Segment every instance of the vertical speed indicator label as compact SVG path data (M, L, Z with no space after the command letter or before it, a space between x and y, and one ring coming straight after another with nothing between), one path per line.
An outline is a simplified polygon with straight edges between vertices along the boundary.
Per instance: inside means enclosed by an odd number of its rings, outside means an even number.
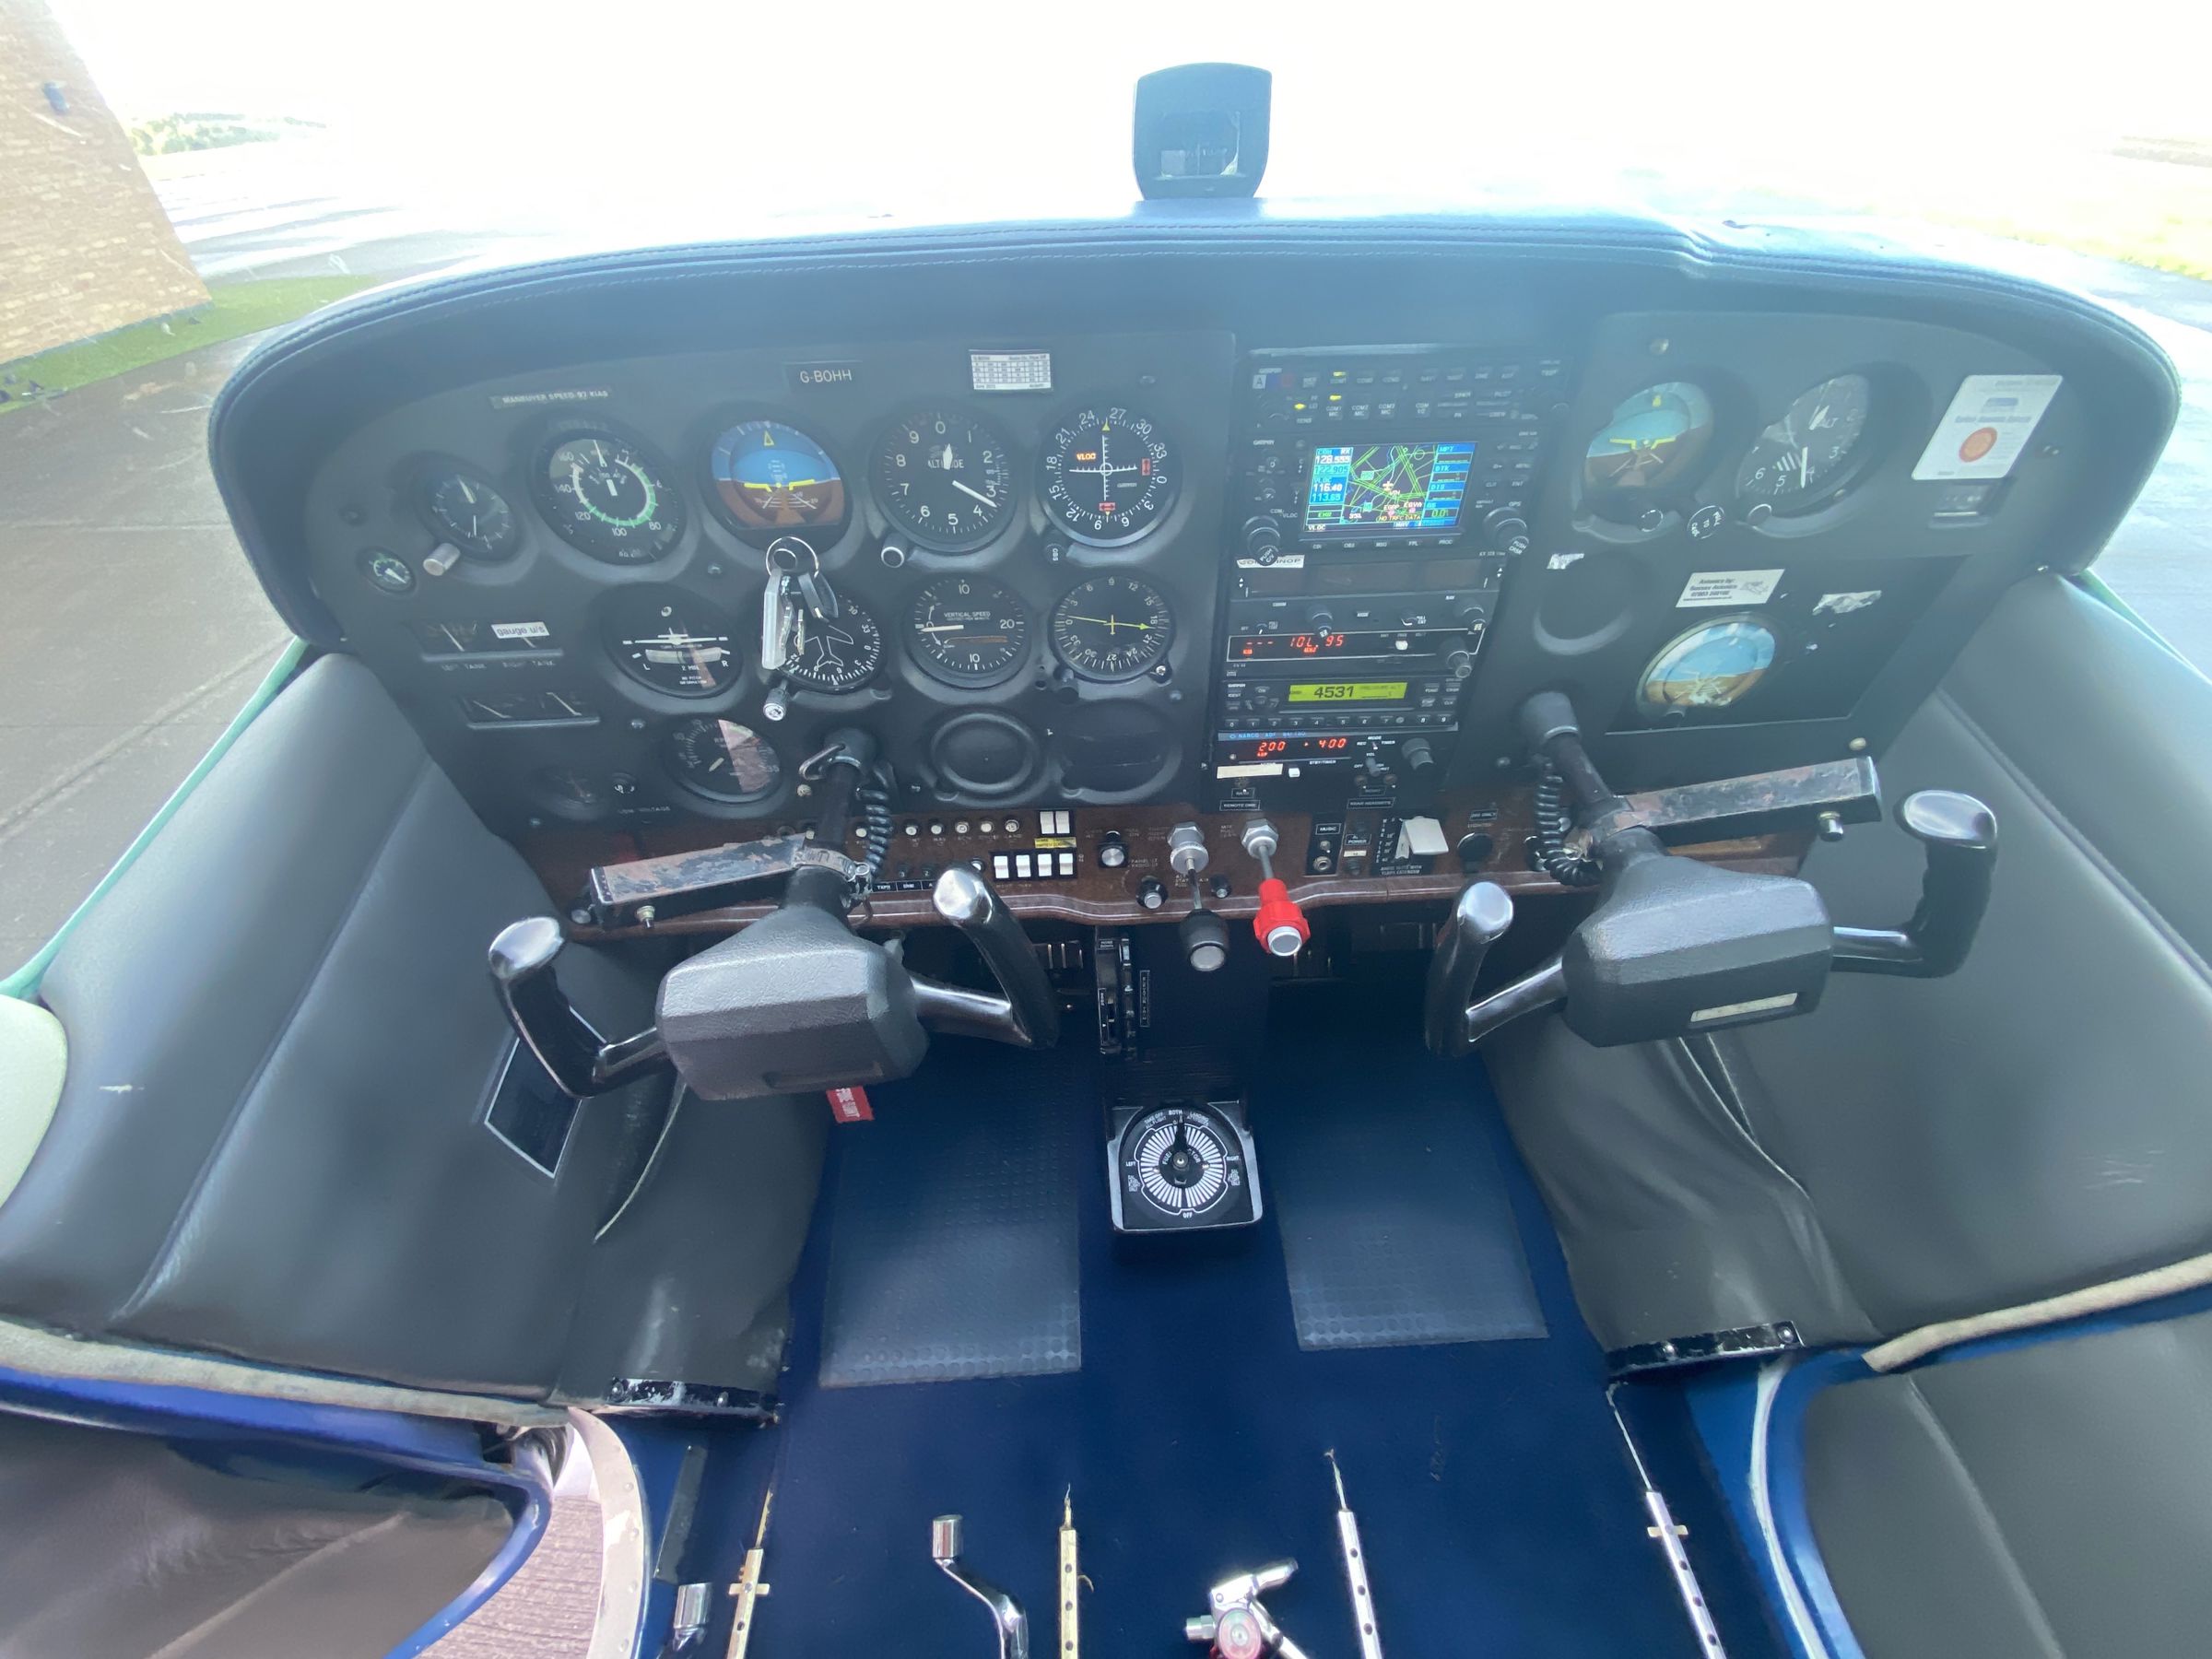
M1049 434L1041 463L1041 494L1050 516L1074 538L1093 547L1112 547L1134 543L1155 528L1172 507L1180 488L1181 465L1163 429L1145 414L1121 406L1084 407L1066 418Z

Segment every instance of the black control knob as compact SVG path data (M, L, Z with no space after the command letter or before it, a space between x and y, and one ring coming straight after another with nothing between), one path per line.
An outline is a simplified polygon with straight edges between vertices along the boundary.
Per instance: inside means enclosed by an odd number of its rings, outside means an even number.
M1229 954L1230 939L1228 925L1221 916L1212 911L1194 908L1179 926L1179 936L1189 964L1194 971L1203 973L1216 971L1225 964Z
M1140 906L1148 911L1158 911L1164 906L1167 896L1167 888L1156 877L1146 877L1139 885L1136 895Z
M1097 850L1098 862L1102 868L1116 869L1125 866L1128 855L1125 842L1119 831L1107 831L1101 838Z
M1334 618L1333 612L1324 606L1317 606L1309 613L1308 620L1311 630L1319 633L1328 632L1333 628Z
M1242 531L1246 554L1261 564L1272 564L1282 551L1282 533L1279 522L1272 516L1262 514L1248 520Z
M1416 736L1406 740L1400 747L1397 764L1397 804L1405 810L1424 811L1432 803L1441 777L1441 769L1436 753L1428 738Z
M1464 680L1472 675L1475 658L1470 650L1457 649L1449 653L1446 660L1447 670L1453 678Z
M1512 554L1524 553L1530 545L1529 526L1520 513L1510 508L1499 508L1488 513L1484 522L1484 533L1487 545L1494 550Z

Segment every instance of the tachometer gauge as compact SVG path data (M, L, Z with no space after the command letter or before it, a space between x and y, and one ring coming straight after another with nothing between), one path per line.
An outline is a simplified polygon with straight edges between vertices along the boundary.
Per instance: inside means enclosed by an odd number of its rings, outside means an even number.
M1166 600L1153 586L1134 577L1113 574L1092 578L1071 590L1053 609L1049 635L1057 655L1077 675L1093 680L1116 681L1137 677L1163 660L1174 632L1174 618Z
M1650 719L1730 709L1747 696L1771 671L1780 648L1774 631L1757 618L1747 614L1720 618L1687 630L1669 641L1645 668L1637 691L1638 709Z
M713 442L708 465L716 496L735 524L743 530L770 532L841 526L846 516L846 489L838 465L819 443L789 425L770 419L751 419L731 426Z
M1712 438L1714 417L1710 399L1701 388L1686 381L1653 385L1617 405L1608 424L1590 439L1585 456L1583 484L1594 508L1606 515L1633 521L1665 488L1689 483Z
M609 432L589 431L562 436L542 456L534 482L538 506L549 524L567 541L593 557L612 564L648 562L671 549L686 524L684 507L664 464L639 447Z
M662 739L662 759L672 775L684 786L706 797L724 803L743 803L762 799L775 791L781 781L781 764L775 750L751 728L726 719L698 717L679 722Z
M1765 429L1744 459L1735 482L1738 496L1749 502L1765 501L1780 513L1807 511L1833 496L1850 479L1871 412L1872 388L1866 376L1856 372L1834 376L1801 394L1778 420Z
M1077 540L1096 547L1116 547L1133 542L1152 530L1173 505L1180 485L1180 469L1165 431L1146 415L1117 406L1081 409L1066 418L1049 435L1041 464L1043 502L1052 517Z
M514 551L519 538L519 524L512 508L495 488L474 474L449 468L431 475L423 484L423 509L433 528L468 558L488 561L502 560Z
M1029 615L1018 595L995 583L958 575L936 579L920 591L909 608L906 626L909 641L919 665L934 677L954 685L976 687L996 684L1017 674L1027 660Z
M947 408L916 410L894 423L882 441L875 459L875 487L885 514L924 546L940 551L967 551L982 545L1009 520L1015 497L1010 446L1002 433L982 420Z
M624 591L609 600L602 619L602 634L606 649L625 673L653 688L678 697L699 698L717 696L732 687L741 668L735 623L716 606L677 588L645 587Z
M880 629L874 618L847 597L840 596L839 614L832 619L806 615L797 654L782 671L787 680L796 686L830 693L855 690L871 681L882 663L883 644Z

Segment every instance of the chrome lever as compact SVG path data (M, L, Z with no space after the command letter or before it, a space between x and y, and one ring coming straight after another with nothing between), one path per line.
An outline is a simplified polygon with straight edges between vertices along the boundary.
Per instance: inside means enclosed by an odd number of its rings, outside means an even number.
M1474 989L1489 948L1511 928L1514 912L1510 894L1495 883L1478 880L1461 891L1452 915L1440 933L1428 976L1424 1009L1424 1033L1428 1048L1443 1058L1457 1058L1466 1053L1474 1040L1468 1033L1467 1018Z
M608 1092L672 1065L656 1027L615 1042L606 1042L574 1007L558 982L553 967L564 942L559 923L543 915L517 922L500 932L488 950L488 969L508 1019L518 1037L563 1091L579 1100Z
M1835 928L1834 967L1840 971L1932 978L1954 973L1969 954L1990 899L1998 843L1995 815L1977 798L1952 791L1924 790L1908 796L1897 809L1898 825L1924 844L1924 863L1921 899L1911 918L1899 929Z
M918 1017L925 1028L982 1037L1025 1048L1051 1047L1058 1039L1060 1015L1049 981L1025 931L983 876L964 865L953 865L941 874L931 895L934 909L974 945L1003 994L994 996L912 974Z
M963 1520L959 1514L936 1516L931 1523L931 1554L936 1565L955 1583L983 1604L993 1618L998 1633L1000 1659L1029 1659L1030 1646L1027 1616L1019 1602L1010 1594L969 1571L962 1562Z

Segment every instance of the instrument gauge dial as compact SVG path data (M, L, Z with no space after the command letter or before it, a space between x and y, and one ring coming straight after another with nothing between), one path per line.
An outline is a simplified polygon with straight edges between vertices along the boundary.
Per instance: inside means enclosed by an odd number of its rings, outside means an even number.
M1744 458L1735 479L1736 495L1747 502L1766 502L1779 514L1808 511L1832 498L1854 476L1874 402L1871 383L1865 375L1854 372L1831 377L1800 394L1777 421L1765 428Z
M782 421L751 418L728 427L712 444L708 465L714 495L729 520L741 531L770 535L797 529L841 529L846 516L848 492L837 464L818 441Z
M538 507L549 524L572 546L601 561L618 564L650 562L669 551L684 532L685 508L665 465L641 447L611 432L593 430L565 434L542 453L533 484Z
M1647 719L1663 720L1730 709L1751 694L1771 670L1781 649L1774 630L1754 615L1743 614L1705 622L1676 636L1651 660L1640 681L1636 702Z
M1158 526L1174 504L1180 488L1181 465L1163 428L1144 413L1122 406L1098 406L1075 411L1049 434L1041 464L1041 492L1047 512L1059 525L1078 541L1102 548L1134 543Z
M741 804L760 800L774 793L781 783L781 763L775 749L753 729L726 718L697 717L679 722L664 735L661 745L662 760L673 777L685 787L709 799L728 804Z
M834 694L859 689L875 677L884 657L881 629L874 618L853 601L841 595L838 616L833 618L806 616L796 658L786 664L782 673L792 685Z
M470 559L486 561L500 561L514 552L519 541L519 522L512 506L494 487L477 475L450 467L429 476L423 486L423 509L432 527Z
M1028 659L1029 612L1018 594L996 583L961 576L947 576L929 582L916 594L908 610L906 631L918 665L934 677L956 686L979 687L997 684L1018 674Z
M1693 482L1714 432L1714 414L1709 395L1694 382L1674 382L1649 386L1618 404L1607 424L1591 438L1586 449L1583 477L1584 492L1592 506L1603 515L1631 523L1673 489Z
M887 517L921 545L940 552L969 551L990 540L1011 518L1015 497L1011 447L1006 436L986 421L947 408L914 410L893 424L877 448L874 467L877 495Z
M625 590L608 603L601 623L605 646L626 675L653 688L677 697L703 698L720 695L734 684L741 669L735 621L714 606L677 588L646 587Z
M1132 576L1109 573L1078 584L1061 599L1051 615L1050 637L1056 653L1077 675L1091 680L1118 681L1138 677L1162 662L1174 635L1174 618L1169 604L1155 587Z

